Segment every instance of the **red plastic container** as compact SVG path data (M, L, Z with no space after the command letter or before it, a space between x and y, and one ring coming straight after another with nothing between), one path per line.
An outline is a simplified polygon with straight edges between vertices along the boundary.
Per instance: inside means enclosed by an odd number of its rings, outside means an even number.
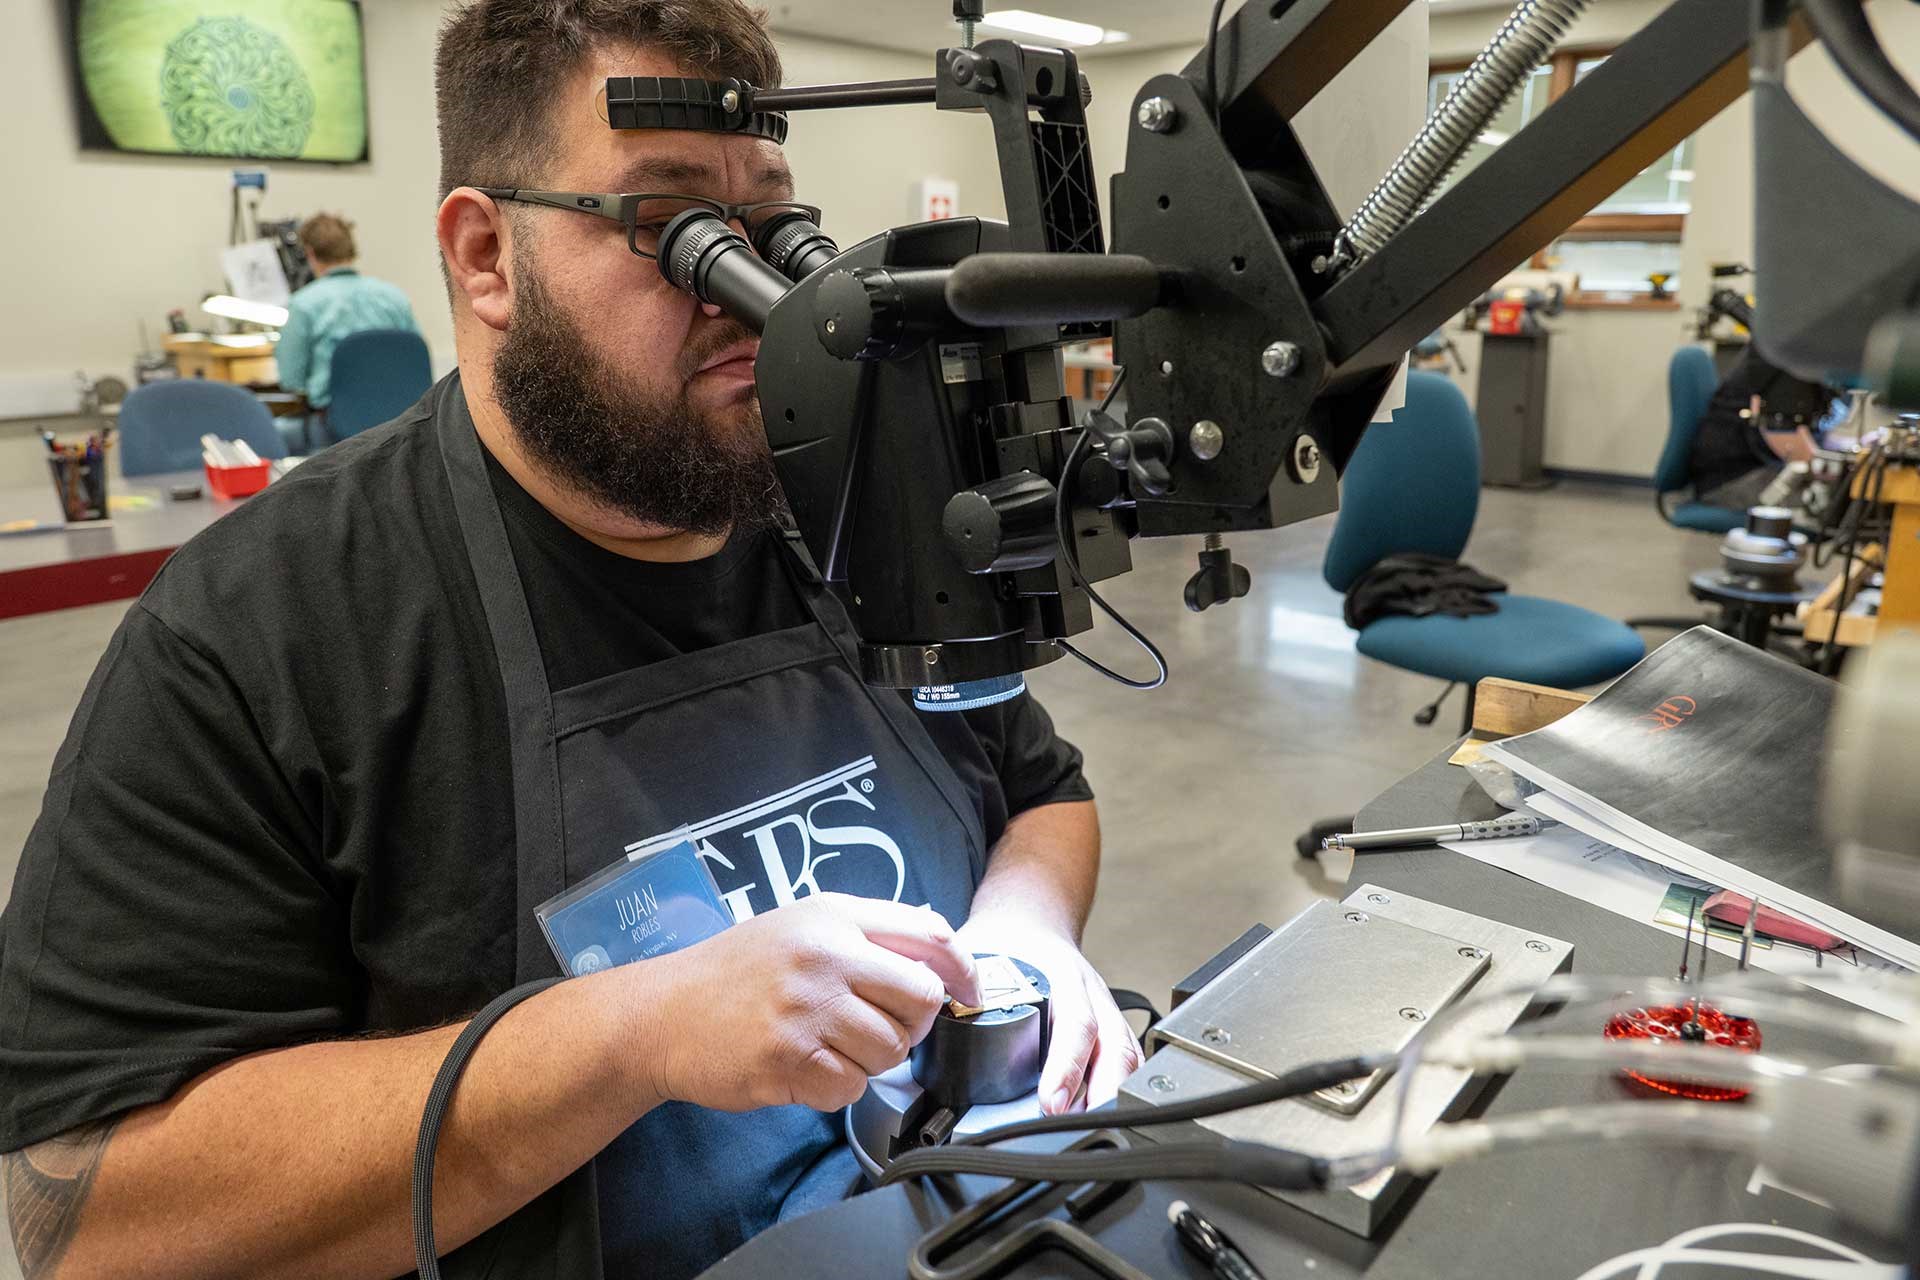
M1517 336L1524 332L1525 302L1517 300L1500 299L1492 302L1489 313L1489 332L1496 335Z
M203 463L210 489L215 497L229 499L249 496L265 488L271 479L271 462L263 461L255 466L218 467Z

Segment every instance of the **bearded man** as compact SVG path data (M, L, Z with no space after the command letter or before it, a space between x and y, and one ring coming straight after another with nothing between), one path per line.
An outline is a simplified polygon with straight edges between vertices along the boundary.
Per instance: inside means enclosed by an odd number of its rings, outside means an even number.
M181 548L127 615L93 677L55 764L0 933L0 1131L12 1227L28 1276L392 1276L412 1268L408 1181L417 1125L433 1076L466 1019L498 993L543 975L574 974L512 1010L477 1047L442 1129L433 1207L450 1274L689 1277L774 1221L846 1195L857 1174L835 1113L906 1056L948 996L977 1000L973 953L1014 952L1048 972L1055 1021L1040 1097L1049 1112L1105 1102L1137 1060L1137 1045L1077 945L1098 870L1098 825L1078 756L1031 698L936 715L859 680L848 618L788 536L755 396L755 335L667 283L652 255L666 215L705 202L742 227L800 194L776 142L749 134L609 129L598 96L609 75L779 81L774 44L738 0L473 0L444 27L436 61L443 191L436 224L449 287L459 368L400 419L327 450ZM624 965L566 964L535 918L543 904L685 828L734 923L697 944Z

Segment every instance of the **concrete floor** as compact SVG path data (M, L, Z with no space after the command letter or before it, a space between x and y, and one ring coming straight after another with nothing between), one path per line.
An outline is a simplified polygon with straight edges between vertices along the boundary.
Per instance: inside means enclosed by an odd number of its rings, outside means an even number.
M1108 585L1107 598L1162 646L1172 671L1167 687L1143 694L1106 682L1069 659L1033 674L1030 681L1066 735L1082 747L1101 808L1107 843L1100 896L1086 939L1086 951L1111 981L1165 1001L1170 985L1254 922L1280 923L1317 895L1337 892L1346 867L1322 868L1295 858L1292 838L1314 818L1352 812L1446 744L1460 711L1459 692L1431 728L1415 726L1411 714L1438 692L1439 683L1360 658L1340 617L1341 600L1320 581L1319 566L1333 519L1329 517L1279 532L1235 536L1229 545L1254 576L1251 596L1196 616L1185 611L1180 592L1194 565L1191 541L1135 543L1135 572ZM1565 484L1543 493L1486 490L1467 560L1526 593L1558 597L1611 615L1696 613L1683 585L1688 572L1715 563L1715 539L1671 529L1657 519L1646 491ZM82 688L126 606L106 605L0 623L0 903L10 888L17 855L35 818L51 761ZM1122 633L1103 624L1085 646L1108 663L1136 673L1147 664ZM0 1280L18 1280L10 1257L0 1256Z

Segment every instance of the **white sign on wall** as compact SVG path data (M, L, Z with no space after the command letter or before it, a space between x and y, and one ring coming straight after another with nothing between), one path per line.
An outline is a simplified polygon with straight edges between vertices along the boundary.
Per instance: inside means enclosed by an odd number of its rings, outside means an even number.
M286 306L290 296L289 284L273 241L261 239L221 249L221 265L233 296L252 302Z
M947 219L958 215L958 184L954 180L926 176L913 185L909 218L914 221L930 221Z

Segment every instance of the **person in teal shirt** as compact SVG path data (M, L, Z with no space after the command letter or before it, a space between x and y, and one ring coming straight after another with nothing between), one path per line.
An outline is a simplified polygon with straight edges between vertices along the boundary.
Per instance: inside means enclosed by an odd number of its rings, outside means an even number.
M392 284L359 273L354 266L357 256L350 223L336 214L320 213L304 221L298 236L316 278L292 294L288 317L275 350L281 388L303 393L313 411L323 410L331 401L331 367L333 353L341 339L353 333L374 329L419 330L406 294Z

